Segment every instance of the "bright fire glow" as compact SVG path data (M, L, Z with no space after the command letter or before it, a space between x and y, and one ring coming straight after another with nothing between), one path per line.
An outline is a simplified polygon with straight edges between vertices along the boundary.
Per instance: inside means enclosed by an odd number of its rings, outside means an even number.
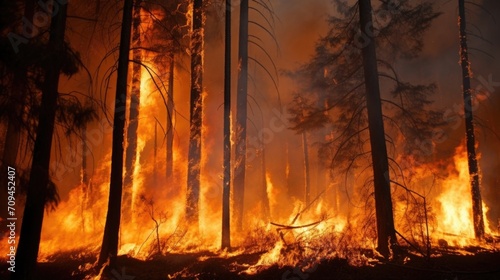
M453 242L453 245L460 246L464 246L475 243L472 213L472 203L471 188L467 157L467 153L464 144L456 149L454 158L454 163L448 170L450 175L442 182L441 186L442 192L436 198L439 204L437 219L437 230L442 239ZM486 214L488 210L483 201L483 218L485 222L485 231L490 234L491 232Z

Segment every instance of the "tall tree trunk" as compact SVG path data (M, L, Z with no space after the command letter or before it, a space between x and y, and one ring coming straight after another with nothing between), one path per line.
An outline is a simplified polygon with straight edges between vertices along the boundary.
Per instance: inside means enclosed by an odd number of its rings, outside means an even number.
M7 125L6 135L0 168L2 174L7 174L8 166L15 167L21 139L21 123L24 116L23 112L26 101L26 89L21 86L23 85L27 75L27 69L17 69L16 73L14 73L13 88L13 94L20 95L19 102L14 103L14 114L10 116ZM7 207L1 207L0 212L0 229L0 239L4 233L7 233L7 223L8 211ZM8 197L8 185L7 176L2 176L0 179L0 201L7 201ZM32 21L34 13L35 5L35 0L25 0L24 17ZM28 29L27 32L34 31Z
M67 4L59 6L59 11L52 19L50 30L49 46L48 50L51 50L52 63L46 66L45 71L45 78L42 87L42 97L40 107L39 119L33 153L32 165L27 189L26 200L19 241L19 246L16 253L16 272L12 273L11 279L33 279L36 274L36 266L43 220L44 214L44 209L49 181L49 168L56 109L57 105L59 77L63 63L60 54L65 52L64 37L66 24Z
M389 242L394 243L396 242L390 184L387 153L381 103L376 51L375 39L372 32L367 32L373 27L371 0L359 0L360 24L360 29L363 34L368 40L368 44L362 48L362 53L366 93L366 97L372 159L377 226L378 246L377 250L386 258L389 256Z
M482 239L484 236L484 226L481 194L480 189L479 172L475 147L475 139L473 118L472 105L472 100L470 78L471 74L468 53L466 30L465 5L464 0L459 0L459 18L460 40L460 58L462 71L463 87L464 110L465 116L466 142L468 157L468 165L470 177L472 200L472 205L474 229L476 239Z
M235 209L234 210L236 222L236 226L238 230L242 229L243 222L244 200L244 195L246 171L246 144L247 112L248 69L248 36L249 4L248 0L242 0L240 6L239 39L238 61L239 61L237 92L236 130L235 166L234 175L234 196L233 200Z
M142 62L141 39L140 24L141 26L141 0L136 0L133 10L132 23L132 55L133 59L132 72L132 80L129 110L129 117L127 131L127 143L125 155L125 176L123 184L124 185L123 200L124 205L123 210L124 219L127 220L132 216L131 209L133 209L133 180L137 151L137 135L139 120L140 99L141 91L141 72L142 66L138 63Z
M231 112L231 7L231 0L226 0L225 31L225 48L224 83L224 166L222 216L222 233L221 248L230 248L230 193L231 171Z
M203 101L202 92L203 59L202 55L203 47L203 0L194 0L193 7L192 33L191 42L191 79L190 112L190 133L188 159L187 197L186 213L186 217L189 222L198 226L199 220L199 208L200 184L201 158L201 148L202 114Z
M124 142L125 119L127 88L128 68L131 34L133 0L124 0L123 14L120 41L117 76L114 117L111 166L110 185L108 208L101 250L99 255L98 264L100 267L109 259L109 267L115 267L118 248L118 241L121 213L122 185Z
M310 174L308 148L307 135L305 131L303 131L302 134L303 149L304 159L304 167L305 187L305 202L306 208L310 203Z
M166 128L167 126L166 139L166 176L167 180L171 179L173 174L173 150L174 128L173 124L174 122L173 118L174 112L174 84L175 58L173 50L170 55L169 83L168 88L167 111L167 123Z

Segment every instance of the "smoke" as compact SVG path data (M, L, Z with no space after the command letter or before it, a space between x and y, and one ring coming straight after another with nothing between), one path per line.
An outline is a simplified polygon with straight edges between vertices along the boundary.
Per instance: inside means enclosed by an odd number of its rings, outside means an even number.
M482 173L482 185L483 199L489 207L488 218L496 226L500 217L500 206L495 202L500 198L498 170L500 166L500 112L496 109L500 104L498 96L500 89L500 63L498 63L500 40L498 33L500 22L500 2L491 0L466 2L470 60L473 73L472 87L476 90L474 109L478 148L481 157L479 162ZM462 81L459 56L458 2L449 0L435 1L436 10L441 13L424 37L424 49L419 57L410 61L397 61L395 67L402 79L410 82L424 84L433 83L437 85L434 108L443 111L449 122L445 129L444 136L436 146L432 156L438 162L437 167L449 164L455 152L455 148L463 143L465 134L463 114ZM279 40L281 47L280 67L289 70L306 61L313 54L315 43L319 37L325 35L328 28L326 18L335 12L335 6L329 1L308 1L307 6L301 1L279 1L276 7L283 23L278 27ZM301 147L298 140L292 145L293 149ZM284 87L286 91L293 92L293 87ZM315 151L310 151L311 157L315 157ZM300 156L294 158L300 160ZM290 170L294 169L292 164Z
M252 62L249 70L251 77L249 89L250 94L248 139L258 139L250 142L246 197L245 209L249 216L255 216L255 211L261 208L261 190L266 181L271 183L275 201L282 203L289 201L289 205L281 205L279 210L283 216L291 216L295 208L294 201L304 199L303 188L304 182L302 144L300 135L288 129L286 107L297 87L289 78L269 72L278 83L278 92L274 87L271 77L258 65ZM482 91L475 108L483 186L483 197L490 210L488 217L494 224L500 217L500 206L497 202L500 198L500 179L498 173L500 166L500 121L500 100L498 96L500 84L500 64L495 62L499 54L500 39L497 35L500 19L500 2L495 0L475 1L485 8L468 5L470 33L471 61L474 74L473 87ZM445 131L445 140L437 144L433 158L450 163L456 147L463 141L464 135L461 88L456 1L441 0L436 2L436 7L442 14L433 24L425 36L424 49L420 57L412 61L398 61L396 67L398 73L404 80L417 83L436 83L438 89L435 98L435 107L448 113L451 121ZM205 28L204 79L204 118L203 143L205 152L202 169L204 203L201 210L211 212L203 217L215 227L220 219L223 141L222 121L223 83L223 26L220 12L208 15ZM272 2L275 20L272 28L279 47L268 34L252 25L251 32L261 38L263 46L271 56L279 71L295 69L312 57L317 40L328 31L327 18L336 11L331 1L319 0L280 0ZM177 67L175 84L177 116L176 132L174 142L179 155L176 164L186 164L187 153L186 144L189 134L189 72L189 61L181 58ZM103 38L82 38L78 31L83 23L71 23L69 35L71 43L80 50L93 74L97 65L118 36L117 28L112 32L103 31ZM91 142L92 168L98 170L110 161L105 156L110 149L111 126L104 116L99 122L90 126L88 136ZM311 169L311 200L329 186L343 184L343 180L332 181L327 170L319 164L317 144L312 141L309 153ZM60 162L54 173L64 171L59 181L63 191L63 201L70 190L79 185L80 173L78 163L70 169L67 162ZM176 175L175 184L169 185L161 179L156 193L161 197L179 196L185 186L186 175L181 171ZM233 94L236 88L238 6L233 11ZM63 87L69 91L88 87L89 79L82 78L64 83ZM250 47L251 56L260 61L269 70L273 68L267 56L257 48ZM336 188L334 211L346 205L349 194L339 193L339 189L347 191L347 187ZM105 99L105 106L112 107L113 83L109 84L108 95L94 96ZM175 203L160 206L173 212L182 212L180 200ZM261 168L263 147L266 152L266 171ZM112 67L114 56L104 62L103 68ZM260 22L266 22L253 12L250 16ZM350 186L355 180L355 174L348 174ZM151 160L152 145L150 140L147 149ZM86 26L85 31L93 31L92 26ZM152 188L153 178L146 185ZM91 43L102 48L90 47ZM69 147L80 147L78 143ZM158 119L166 119L163 114Z

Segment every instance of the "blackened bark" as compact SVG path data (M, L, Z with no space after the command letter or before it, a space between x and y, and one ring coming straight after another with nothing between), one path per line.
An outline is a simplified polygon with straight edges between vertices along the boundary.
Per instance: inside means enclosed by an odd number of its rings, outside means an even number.
M475 148L475 138L472 105L472 100L470 78L471 74L468 53L466 30L465 5L464 0L459 0L459 18L460 40L460 59L462 71L464 108L465 118L466 142L468 157L468 165L470 178L472 198L472 205L474 229L476 239L482 239L484 236L484 225L481 194L480 189L479 172Z
M124 219L129 219L132 213L131 212L133 201L133 178L136 161L137 147L137 135L139 120L140 99L141 91L141 71L142 67L140 64L142 61L141 48L141 34L140 30L141 20L141 11L140 0L137 0L134 5L132 25L132 55L133 59L132 74L132 81L129 108L129 117L127 131L127 143L125 155L125 172L123 198L123 209Z
M384 125L382 115L380 92L375 41L373 35L372 9L370 0L359 0L360 24L360 29L364 36L369 39L366 46L362 48L362 52L366 94L371 150L373 170L376 214L377 224L378 246L377 250L385 257L389 257L389 245L396 242L393 215L393 211L391 195L387 153L385 138Z
M57 105L59 77L63 63L60 54L66 51L65 48L64 37L66 24L67 4L59 6L59 10L52 19L50 29L49 46L48 50L51 50L52 63L46 66L44 81L42 87L42 97L41 101L38 126L36 130L36 139L34 144L32 164L27 190L25 207L23 217L19 241L19 245L16 255L16 272L11 274L11 279L33 279L36 275L36 266L45 206L49 181L49 168L56 109Z
M114 268L116 264L116 260L118 249L118 241L121 213L122 185L124 142L125 116L127 95L127 89L128 69L131 34L133 0L124 0L123 14L118 61L117 78L114 117L111 166L110 188L108 204L108 208L101 250L99 255L98 266L102 266L109 258L109 267Z
M246 171L246 142L247 110L248 71L248 36L249 4L248 0L242 0L240 6L239 41L238 59L239 63L238 73L237 96L236 129L235 165L233 186L234 190L233 195L235 219L237 229L241 231L243 223L244 199L244 195Z
M225 47L224 92L224 166L223 189L222 221L222 233L221 248L230 248L230 193L231 171L231 139L230 141L231 133L231 117L231 47L231 0L226 0L225 31Z
M190 133L188 159L187 197L186 214L186 219L197 227L199 223L199 208L200 184L201 158L201 152L202 148L201 144L202 118L202 109L203 105L202 98L202 86L203 64L202 50L203 50L203 0L194 0L193 7L192 33L191 42L191 79L190 112Z

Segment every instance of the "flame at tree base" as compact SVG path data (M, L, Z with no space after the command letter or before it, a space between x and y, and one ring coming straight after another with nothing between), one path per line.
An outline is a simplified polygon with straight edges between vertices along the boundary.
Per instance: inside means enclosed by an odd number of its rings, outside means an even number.
M454 158L454 167L449 170L450 176L442 182L441 187L443 191L435 198L439 206L437 213L435 236L439 236L439 239L446 240L449 245L459 246L476 245L482 244L476 240L474 232L471 187L468 165L467 153L464 145L457 147ZM483 213L483 218L485 225L485 233L490 236L494 231L490 228L490 224L487 217L488 209L487 205L483 201L482 205Z
M216 182L204 173L202 179L200 226L195 228L184 221L185 207L185 187L175 190L159 186L166 186L167 182L154 176L152 168L135 169L139 178L133 182L141 185L134 201L133 219L123 219L120 232L119 255L125 255L142 260L148 260L160 255L201 253L210 252L209 256L228 258L232 256L259 253L259 259L253 264L249 264L242 273L252 275L272 266L299 266L306 270L311 270L322 260L345 258L351 266L370 265L376 261L376 232L372 204L367 203L365 208L355 207L347 215L339 210L339 205L331 206L325 197L328 193L316 197L310 205L305 205L301 200L288 197L285 188L273 182L270 172L266 177L266 193L268 197L271 222L262 219L264 215L255 215L263 209L262 204L251 210L253 216L247 215L248 222L242 232L232 231L231 236L234 252L220 250L220 227L221 215ZM109 154L94 175L90 185L81 184L70 192L67 200L60 203L57 210L49 214L44 221L39 257L40 262L50 262L56 254L67 252L78 252L97 256L102 237L109 187ZM434 207L427 214L435 217L429 220L430 241L433 248L476 246L496 250L498 245L474 240L470 185L466 153L462 146L456 149L453 164L449 164L447 177L439 181L434 189L435 194L427 198L428 204ZM400 213L409 211L407 205L395 199L396 228L404 234L404 226L397 221L402 220ZM185 171L177 170L176 176L169 184L184 186ZM414 232L423 232L421 217L410 217ZM484 220L487 234L493 235L487 217L488 207L483 203ZM426 233L412 240L422 249L426 246ZM180 167L185 160L180 156L182 152L176 151L176 161ZM399 239L400 245L412 249L405 240ZM1 249L5 249L6 241L2 240ZM140 149L141 156L149 154ZM161 166L155 172L163 171ZM422 254L423 249L415 254ZM152 142L144 139L144 143Z

